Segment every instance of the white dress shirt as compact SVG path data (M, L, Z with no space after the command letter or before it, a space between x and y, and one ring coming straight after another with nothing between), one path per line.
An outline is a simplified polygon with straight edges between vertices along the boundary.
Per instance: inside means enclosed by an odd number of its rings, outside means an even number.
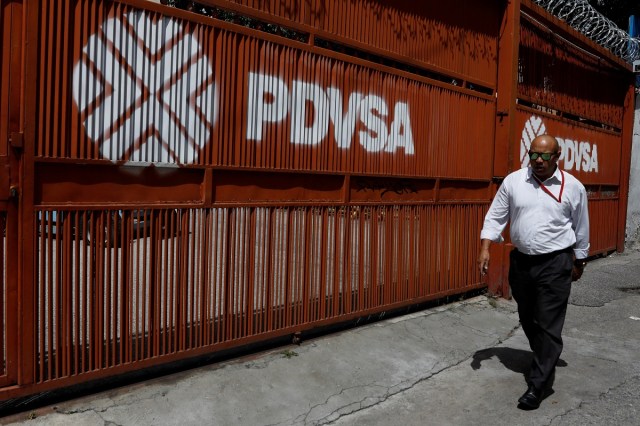
M497 242L504 241L501 234L509 220L511 242L522 253L532 255L544 254L574 246L575 257L579 259L588 257L589 247L589 223L586 191L583 185L573 176L556 168L555 173L542 183L556 198L554 198L542 188L533 175L532 169L528 167L513 172L505 178L496 195L486 216L480 238ZM563 175L565 180L560 203L556 199L560 197Z

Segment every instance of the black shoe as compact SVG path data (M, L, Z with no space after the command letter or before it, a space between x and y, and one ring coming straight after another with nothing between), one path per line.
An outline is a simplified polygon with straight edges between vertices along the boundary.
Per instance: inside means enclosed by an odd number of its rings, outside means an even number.
M536 409L539 407L543 397L543 391L536 389L533 385L529 385L527 390L518 400L520 408L532 410Z

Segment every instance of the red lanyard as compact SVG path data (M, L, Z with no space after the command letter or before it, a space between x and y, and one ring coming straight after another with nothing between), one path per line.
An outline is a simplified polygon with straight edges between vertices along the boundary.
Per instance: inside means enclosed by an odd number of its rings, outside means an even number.
M536 175L532 173L532 175L538 183L543 190L544 191L554 199L560 203L561 203L562 194L563 194L565 180L564 179L564 175L562 170L560 170L561 178L561 186L559 196L557 197L552 193Z

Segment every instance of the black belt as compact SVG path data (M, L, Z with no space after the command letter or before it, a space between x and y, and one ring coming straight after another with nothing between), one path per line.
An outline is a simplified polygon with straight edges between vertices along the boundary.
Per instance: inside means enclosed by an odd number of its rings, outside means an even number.
M560 254L567 253L573 253L573 247L571 246L566 248L547 253L541 254L531 255L520 252L517 248L514 249L514 253L522 257L532 261L543 261L554 257Z

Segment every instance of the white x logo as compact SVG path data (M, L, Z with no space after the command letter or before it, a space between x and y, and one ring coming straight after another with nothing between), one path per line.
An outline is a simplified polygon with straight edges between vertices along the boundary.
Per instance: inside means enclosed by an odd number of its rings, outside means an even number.
M531 116L525 123L522 133L520 148L521 167L523 168L528 166L530 162L528 154L532 141L538 136L546 133L546 128L541 117Z
M102 156L113 161L186 164L196 162L200 150L208 141L217 117L217 95L212 68L206 55L202 54L199 43L191 35L183 33L182 27L171 19L161 18L154 22L146 13L128 13L126 22L113 18L106 20L98 33L91 36L83 49L83 58L75 65L73 79L74 99L84 119L84 125L90 139L99 144Z

